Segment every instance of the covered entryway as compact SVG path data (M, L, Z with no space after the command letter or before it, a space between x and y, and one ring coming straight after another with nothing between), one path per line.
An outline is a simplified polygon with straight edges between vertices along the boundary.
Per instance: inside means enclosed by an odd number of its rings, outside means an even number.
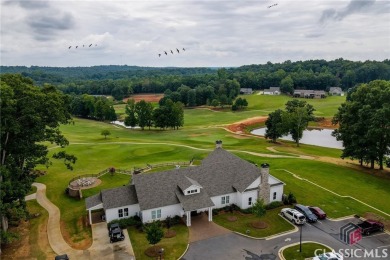
M191 219L197 216L193 216L192 212L197 212L197 210L193 211L186 211L185 214L186 224L189 228L191 225L192 220ZM212 208L210 207L208 208L207 209L208 221L211 222L212 220ZM203 213L201 209L200 211Z
M201 240L207 239L213 237L231 233L231 231L218 225L211 221L209 221L209 215L204 212L203 211L200 215L192 217L192 223L190 227L189 228L189 241L190 243Z

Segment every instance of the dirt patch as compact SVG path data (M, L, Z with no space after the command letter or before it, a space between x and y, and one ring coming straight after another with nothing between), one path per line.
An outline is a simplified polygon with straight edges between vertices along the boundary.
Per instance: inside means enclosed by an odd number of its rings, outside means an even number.
M238 218L235 216L228 216L227 219L228 221L233 222L237 221Z
M22 220L19 225L18 227L11 227L8 231L19 235L19 240L16 241L10 244L2 246L2 254L1 256L5 259L28 259L30 256L31 258L30 254L31 250L29 240L29 234L30 226L28 221L24 221Z
M232 124L226 127L231 131L237 133L243 133L245 129L246 128L251 125L252 125L265 122L266 121L268 117L266 116L258 116L260 117L255 117L246 119Z
M133 95L127 98L123 99L124 102L127 102L128 99L134 99L136 103L137 102L140 102L138 101L145 100L147 102L159 102L160 99L164 97L164 94L135 94L137 95Z
M264 229L268 227L268 224L263 221L255 221L251 223L251 225L253 228L260 229Z
M77 224L77 228L80 232L77 233L77 237L73 236L73 238L68 231L63 220L60 224L61 226L61 232L65 241L73 248L75 249L82 250L88 249L92 244L92 240L90 236L88 235L87 231L88 225L88 221L85 216L83 216L78 219ZM76 240L78 242L73 242Z
M386 219L371 212L367 212L362 216L366 219L369 219L382 222L384 225L386 230L390 231L390 219Z
M167 230L169 231L165 232L164 237L167 238L171 238L176 236L176 231L172 230Z
M322 121L317 122L319 128L335 129L339 127L339 125L333 125L332 122L332 118L325 118L321 120Z
M160 256L160 251L161 253L162 248L161 246L155 245L156 246L149 247L149 248L145 250L145 254L150 257L156 257Z

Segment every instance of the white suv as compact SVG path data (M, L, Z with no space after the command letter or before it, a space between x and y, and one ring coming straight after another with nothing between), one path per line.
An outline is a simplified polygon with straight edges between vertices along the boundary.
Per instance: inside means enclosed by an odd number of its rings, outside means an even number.
M305 216L301 213L298 211L294 209L288 208L283 208L281 211L281 215L289 220L294 223L298 225L303 225L306 221Z

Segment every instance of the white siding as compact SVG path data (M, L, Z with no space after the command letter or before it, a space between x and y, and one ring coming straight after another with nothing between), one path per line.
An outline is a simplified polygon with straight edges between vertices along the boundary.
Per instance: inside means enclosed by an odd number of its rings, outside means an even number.
M118 210L128 208L129 214L128 216L124 216L124 213L122 218L127 218L133 216L135 216L140 210L139 204L135 204L133 205L132 205L116 208L109 209L105 210L106 220L108 222L110 222L115 219L120 219L118 214Z
M254 191L250 191L242 193L241 198L241 208L244 209L251 207L256 201L258 197L258 191L256 190L252 190ZM252 197L252 205L248 205L248 201L249 197Z
M169 216L173 217L177 215L182 216L184 213L181 204L174 204L176 205L171 205L158 208L151 209L145 210L142 211L142 219L143 223L155 221L152 218L152 211L155 210L161 210L161 218L158 219L163 220Z
M237 190L236 197L236 205L241 208L242 208L242 193L241 193L238 191Z
M223 194L225 195L211 197L211 199L215 206L212 208L220 208L233 204L237 204L236 201L237 201L236 197L236 193L232 193L228 194ZM228 196L229 196L229 203L222 204L222 199L220 198Z
M270 189L270 202L277 201L282 201L282 198L284 185L279 185L275 186L271 186ZM276 193L276 199L273 199L273 195L275 191Z
M249 185L246 189L247 191L247 189L258 188L260 184L260 177L258 177L253 183Z

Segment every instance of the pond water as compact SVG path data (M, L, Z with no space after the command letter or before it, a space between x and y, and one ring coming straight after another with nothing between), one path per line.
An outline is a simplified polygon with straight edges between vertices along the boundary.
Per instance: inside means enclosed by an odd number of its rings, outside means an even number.
M141 127L137 126L134 127L126 126L123 121L112 121L111 124L118 125L124 127L128 129L138 129Z
M314 145L324 147L342 149L343 147L342 143L341 141L337 141L336 138L331 135L331 134L333 130L329 129L312 129L310 130L304 130L302 140L301 138L300 143ZM251 133L255 135L264 136L265 134L266 128L262 128L251 131ZM293 141L291 135L287 135L289 136L284 136L279 139Z

